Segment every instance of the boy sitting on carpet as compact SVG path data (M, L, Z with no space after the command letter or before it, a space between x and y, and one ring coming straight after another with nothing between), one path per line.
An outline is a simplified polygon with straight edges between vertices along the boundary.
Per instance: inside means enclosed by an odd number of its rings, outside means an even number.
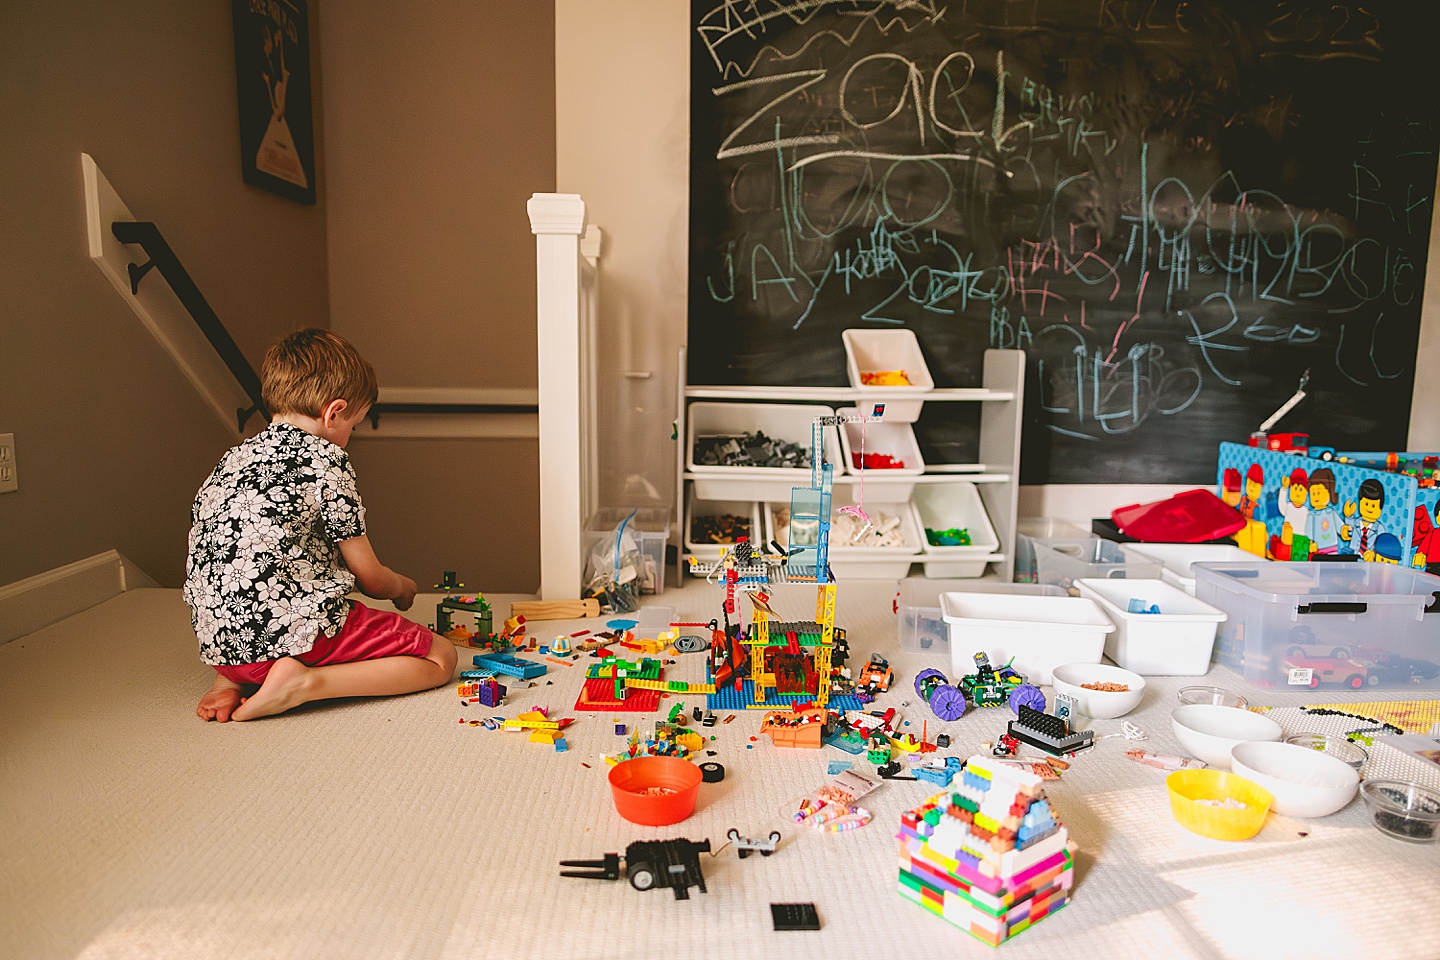
M218 675L196 710L205 720L245 720L280 713L308 701L339 697L397 695L436 687L451 680L457 657L452 644L398 614L376 611L346 598L357 584L367 597L392 600L397 610L411 607L417 584L380 563L368 540L355 475L343 447L378 395L374 370L346 340L328 331L312 329L292 333L267 351L261 369L262 397L273 417L267 430L231 449L202 486L193 505L184 597L190 606L202 658Z

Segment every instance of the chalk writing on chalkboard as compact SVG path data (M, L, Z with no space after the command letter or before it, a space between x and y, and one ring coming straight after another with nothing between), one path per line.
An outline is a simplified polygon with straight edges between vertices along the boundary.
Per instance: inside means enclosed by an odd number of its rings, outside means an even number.
M1307 400L1280 424L1335 447L1400 448L1407 434L1424 276L1436 183L1437 112L1422 23L1395 4L1364 2L1153 0L790 0L694 0L692 11L689 381L712 384L844 384L843 328L907 326L916 332L938 386L976 386L986 347L1021 348L1028 356L1022 476L1025 482L1210 482L1218 440L1242 440L1311 373ZM921 422L941 448L966 428L953 427L933 403Z

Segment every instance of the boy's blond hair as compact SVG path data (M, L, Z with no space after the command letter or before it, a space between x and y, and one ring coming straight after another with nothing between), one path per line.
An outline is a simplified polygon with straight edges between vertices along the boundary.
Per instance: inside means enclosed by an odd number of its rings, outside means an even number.
M353 416L363 408L373 405L378 395L378 387L374 369L346 339L328 330L310 328L291 333L268 349L261 366L262 399L272 415L295 413L318 419L331 401L341 398L347 402L346 416Z

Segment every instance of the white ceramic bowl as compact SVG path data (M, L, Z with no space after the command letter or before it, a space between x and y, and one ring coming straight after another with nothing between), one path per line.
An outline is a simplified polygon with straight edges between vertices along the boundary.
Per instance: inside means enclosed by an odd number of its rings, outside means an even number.
M1056 694L1065 694L1075 698L1080 712L1093 719L1111 719L1121 717L1136 708L1143 698L1146 680L1140 675L1116 666L1093 663L1073 663L1056 666L1052 672L1052 685ZM1124 692L1090 690L1084 688L1083 684L1096 682L1126 685L1130 688Z
M1232 771L1262 786L1273 795L1271 810L1282 815L1307 818L1327 816L1341 809L1353 799L1358 790L1359 776L1354 768L1335 757L1322 752L1288 743L1251 741L1241 743L1232 748Z
M1182 747L1192 755L1213 767L1224 770L1231 770L1231 749L1244 741L1280 741L1284 732L1279 724L1268 718L1244 709L1210 704L1190 704L1181 706L1172 712L1172 723L1175 734Z

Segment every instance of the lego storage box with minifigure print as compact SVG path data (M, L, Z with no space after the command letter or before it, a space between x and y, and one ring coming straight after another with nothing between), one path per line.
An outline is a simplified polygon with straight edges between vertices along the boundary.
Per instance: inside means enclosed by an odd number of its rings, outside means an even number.
M1032 684L1050 684L1053 668L1069 663L1101 663L1106 637L1115 628L1096 603L1088 598L965 593L953 591L940 596L942 615L949 627L952 666L958 679L974 671L974 653L984 651L996 667L1008 662Z
M1440 577L1393 564L1369 562L1331 563L1301 562L1200 563L1195 566L1196 598L1229 614L1217 631L1215 660L1242 672L1246 680L1262 687L1295 688L1440 690Z
M811 484L811 461L816 417L834 417L834 410L826 405L757 403L694 402L687 409L687 443L685 469L700 500L788 500L792 488ZM831 425L820 428L824 461L831 463L838 474L842 469L841 449L837 433ZM730 440L733 463L706 463L708 453L718 446L725 447ZM763 466L766 457L783 447L791 456L780 466ZM740 440L747 437L757 442L742 444ZM755 435L763 433L765 440L760 442Z

